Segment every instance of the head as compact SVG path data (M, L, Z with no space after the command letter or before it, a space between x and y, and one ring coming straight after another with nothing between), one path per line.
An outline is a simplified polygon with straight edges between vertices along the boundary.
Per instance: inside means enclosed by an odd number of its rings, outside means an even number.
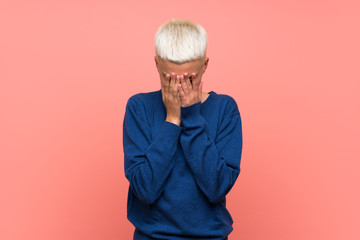
M206 31L198 24L187 20L173 19L161 26L156 33L155 42L155 46L156 54L155 59L156 65L162 81L164 80L166 74L176 73L177 75L196 73L197 78L193 79L193 83L199 83L207 67L209 59L206 57L207 39Z

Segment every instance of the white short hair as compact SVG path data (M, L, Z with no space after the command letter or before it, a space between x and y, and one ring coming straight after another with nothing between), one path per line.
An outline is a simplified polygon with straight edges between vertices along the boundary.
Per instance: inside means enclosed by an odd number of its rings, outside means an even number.
M155 37L155 46L156 54L163 59L171 61L179 64L201 58L204 58L206 54L207 42L207 34L204 28L198 24L187 20L173 19L168 22L162 25L158 30Z

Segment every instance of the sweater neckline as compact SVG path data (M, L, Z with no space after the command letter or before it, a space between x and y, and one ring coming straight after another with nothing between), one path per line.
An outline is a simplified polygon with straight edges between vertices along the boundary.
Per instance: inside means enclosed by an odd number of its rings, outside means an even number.
M205 101L201 103L202 108L203 107L206 107L208 105L212 102L214 97L216 94L216 92L212 91L208 92L209 95ZM159 95L161 96L161 90L162 89L158 90Z
M209 95L205 101L201 103L201 106L204 107L210 104L216 94L216 92L212 91L211 91L207 93L209 94Z

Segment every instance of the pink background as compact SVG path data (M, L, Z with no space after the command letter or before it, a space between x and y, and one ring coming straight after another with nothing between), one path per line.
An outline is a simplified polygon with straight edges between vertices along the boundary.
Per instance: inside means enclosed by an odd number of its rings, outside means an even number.
M360 239L360 166L359 162L360 106L360 5L358 1L284 1L208 1L125 1L9 1L0 1L0 234L1 240L131 239L133 228L126 218L126 203L128 183L124 175L122 140L122 123L126 101L132 94L160 89L160 85L154 62L154 35L160 25L173 17L190 19L203 25L209 34L208 55L210 59L208 70L204 76L204 90L229 94L236 99L242 116L244 142L241 173L236 184L228 196L228 205L235 222L230 239L261 240Z

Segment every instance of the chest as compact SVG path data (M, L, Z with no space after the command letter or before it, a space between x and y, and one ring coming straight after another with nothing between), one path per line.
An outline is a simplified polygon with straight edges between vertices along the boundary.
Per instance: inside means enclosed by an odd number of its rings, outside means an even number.
M202 108L201 107L200 112L201 117L205 120L206 124L205 133L212 139L216 139L221 120L221 115L218 111L214 111L214 109L210 108ZM151 135L151 140L153 140L159 133L164 122L166 118L166 110L164 106L160 106L156 108L152 108L152 110L148 115L149 124Z

